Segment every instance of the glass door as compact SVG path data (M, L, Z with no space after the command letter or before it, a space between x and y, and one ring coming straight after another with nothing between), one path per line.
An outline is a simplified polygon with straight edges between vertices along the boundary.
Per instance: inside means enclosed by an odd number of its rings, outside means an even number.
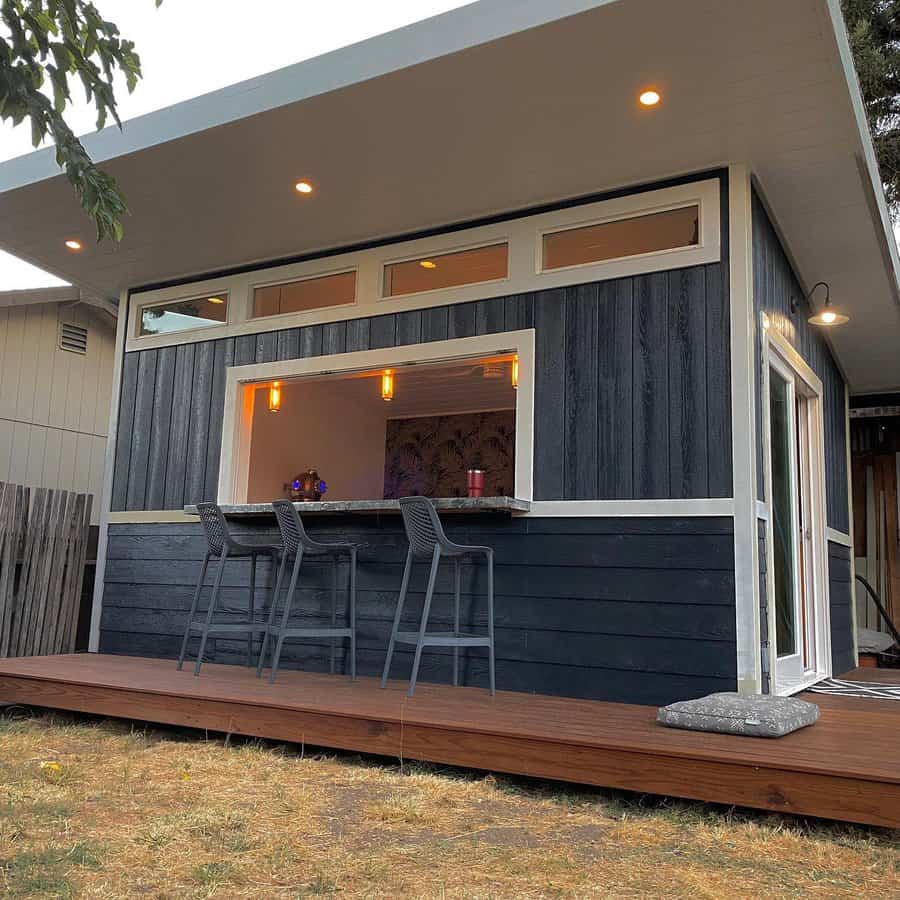
M790 367L773 357L769 371L769 435L771 490L769 539L771 543L772 587L773 595L770 610L774 618L775 684L779 693L790 692L815 679L818 659L817 582L814 480L818 468L813 455L816 444L815 396Z

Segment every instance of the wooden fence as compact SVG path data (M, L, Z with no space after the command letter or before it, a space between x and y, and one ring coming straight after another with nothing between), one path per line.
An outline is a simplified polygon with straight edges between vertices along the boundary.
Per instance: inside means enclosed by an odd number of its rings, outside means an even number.
M0 658L72 652L74 648L91 516L92 496L60 490L36 489L0 482Z

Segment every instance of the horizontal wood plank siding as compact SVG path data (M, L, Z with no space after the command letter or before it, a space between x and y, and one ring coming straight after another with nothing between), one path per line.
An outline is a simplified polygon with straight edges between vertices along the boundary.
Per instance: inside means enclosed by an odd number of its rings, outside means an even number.
M733 530L730 518L652 519L519 519L467 516L457 524L448 516L451 539L492 545L496 552L496 622L498 685L505 689L578 697L656 704L736 687ZM106 652L169 657L176 656L205 545L198 525L110 525L100 649ZM311 520L311 531L325 539L350 539L365 544L359 568L359 664L362 675L381 672L406 546L398 516L354 516ZM484 567L466 564L463 577L463 613L467 626L486 627ZM330 580L314 565L304 569L301 614L311 621L327 612ZM247 563L233 562L226 573L223 598L226 618L246 609ZM327 645L314 641L289 641L285 648L286 664L322 671L327 667ZM433 621L437 628L451 626L452 576L448 566L439 577ZM449 681L449 655L438 650L423 657L423 679ZM486 660L482 650L468 652L464 670L468 684L486 685ZM216 661L241 662L244 642L218 639L212 643ZM405 625L413 626L420 611L425 572L418 571ZM266 605L270 572L267 564L258 582L257 609ZM395 675L407 676L412 655L398 650Z
M761 313L769 314L770 328L791 343L822 381L823 389L827 525L845 533L849 532L849 512L847 480L844 381L821 328L810 325L807 320L811 311L800 283L760 198L755 192L753 198L753 241L754 301L757 318L756 370L757 444L757 494L759 499L764 499L764 486L762 410L767 398L762 397L761 349L764 332L759 323ZM798 302L796 314L790 311L792 297Z
M829 541L828 548L828 569L833 673L837 677L853 668L856 663L853 644L852 575L850 548Z

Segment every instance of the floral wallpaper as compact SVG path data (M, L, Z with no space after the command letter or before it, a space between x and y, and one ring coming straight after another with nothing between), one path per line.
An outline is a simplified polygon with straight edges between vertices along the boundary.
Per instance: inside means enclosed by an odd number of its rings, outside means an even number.
M515 416L514 409L488 412L389 420L387 424L384 499L393 499L413 495L436 497L457 497L467 495L467 469L472 468L485 469L484 496L511 496L514 489Z

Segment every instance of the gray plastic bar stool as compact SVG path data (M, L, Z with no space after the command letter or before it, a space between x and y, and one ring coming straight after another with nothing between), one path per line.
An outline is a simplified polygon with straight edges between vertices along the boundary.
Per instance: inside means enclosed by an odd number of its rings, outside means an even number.
M280 544L239 541L232 536L226 519L218 505L210 503L199 503L197 508L207 542L207 548L188 618L177 666L178 670L182 670L189 639L192 633L199 632L200 642L193 675L199 675L209 635L247 634L247 665L252 666L253 634L267 630L265 624L255 620L256 559L262 555L270 555L275 569L281 548ZM234 623L217 623L213 621L219 598L225 565L228 559L250 558L250 573L248 616L245 621ZM217 559L218 567L205 619L197 621L195 619L204 582L210 562Z
M284 640L288 638L311 637L326 637L331 639L330 672L335 673L335 640L341 638L350 640L350 677L356 679L356 576L358 545L345 542L323 543L310 538L293 503L284 499L272 503L281 534L284 548L281 558L273 601L263 638L256 676L262 673L269 636L276 638L269 681L273 682L276 676ZM326 559L333 563L332 576L332 610L330 627L289 627L288 622L304 557ZM337 591L338 567L341 557L349 557L348 623L346 627L337 625ZM275 624L276 610L289 556L295 557L280 625Z
M487 647L489 654L489 679L491 695L495 694L494 628L493 593L494 555L493 548L455 544L446 537L436 510L429 499L422 497L407 497L399 500L409 544L408 552L381 683L382 688L386 687L395 643L415 645L415 652L408 693L409 697L414 694L423 648L427 646L453 647L453 684L458 685L459 670L458 653L460 647ZM462 634L460 630L460 567L462 559L467 556L485 556L487 564L488 590L488 636ZM454 632L428 632L427 627L437 575L442 556L454 559L455 578ZM420 626L417 632L406 632L399 629L414 559L430 559L431 565Z

